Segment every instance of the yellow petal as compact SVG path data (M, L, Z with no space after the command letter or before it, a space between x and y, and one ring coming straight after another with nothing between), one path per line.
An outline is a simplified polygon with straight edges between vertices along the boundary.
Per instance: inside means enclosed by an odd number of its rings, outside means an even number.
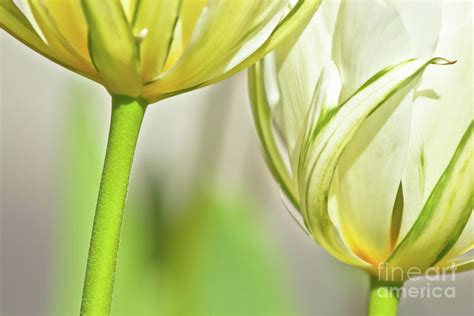
M136 8L138 4L139 3L144 1L142 0L120 0L122 5L123 10L129 22L132 22L135 14Z
M180 60L148 87L144 91L146 98L151 94L163 94L195 87L227 71L228 67L235 62L233 58L245 59L261 46L270 35L282 16L282 10L286 1L263 0L259 1L227 1L211 0L201 15L194 30L191 41ZM244 52L240 49L244 48Z
M80 2L76 0L42 0L43 8L47 8L50 17L54 22L57 29L74 49L86 60L90 62L89 52L87 45L87 26Z
M202 13L204 8L208 2L208 0L180 0L181 6L179 17L175 29L169 53L161 72L164 72L171 68L179 59L182 55L184 50L189 44L197 22L199 17Z
M71 64L69 59L68 59L58 51L48 46L40 37L33 28L28 20L13 2L12 0L1 0L0 7L1 26L9 33L23 43L45 57L66 68L100 83L101 80L96 73L86 73L83 69L77 68L76 64Z
M44 54L48 49L47 45L40 37L36 32L29 21L14 3L12 0L2 0L0 3L0 8L1 12L0 19L1 27L3 28L13 36L34 49Z
M182 5L181 12L180 16L182 24L182 47L187 47L190 41L197 21L202 12L203 8L204 8L208 1L209 0L182 0Z
M91 57L98 71L104 79L106 88L113 94L119 94L131 96L139 96L141 88L141 80L138 50L133 34L130 28L121 4L119 0L109 1L83 0L82 3L86 19L89 29L89 49Z
M87 54L86 55L78 49L73 46L79 35L74 35L71 40L69 39L70 33L63 33L62 29L65 25L64 20L71 20L76 18L76 15L81 13L74 12L74 7L68 7L66 1L59 7L53 3L56 1L47 1L29 0L28 2L34 17L37 23L51 48L58 51L68 63L81 70L92 75L96 73L94 68ZM52 7L55 11L56 16L59 16L59 22L63 22L58 25L48 5L53 4ZM77 27L77 34L80 34L80 23ZM78 45L84 45L84 42ZM84 23L82 23L82 27L84 27Z
M133 28L134 34L143 34L143 39L140 43L140 55L142 74L142 78L144 82L150 81L156 77L161 71L168 56L172 42L174 32L176 25L179 12L180 1L158 0L142 0L138 3Z
M292 7L290 11L277 27L276 27L274 31L263 45L251 55L232 69L223 74L204 83L200 86L208 85L219 81L229 77L250 66L277 47L277 46L290 37L298 37L311 20L311 19L321 4L321 0L299 0L296 5Z

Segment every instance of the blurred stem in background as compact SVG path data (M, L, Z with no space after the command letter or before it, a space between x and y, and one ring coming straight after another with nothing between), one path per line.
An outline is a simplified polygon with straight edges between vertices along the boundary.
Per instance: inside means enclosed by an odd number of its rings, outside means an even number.
M132 164L139 133L145 112L148 105L145 101L123 96L112 96L112 112L109 135L98 199L91 238L84 285L81 309L81 314L106 315L110 314L115 275L115 271L122 227L123 214L127 195Z
M97 198L97 189L100 183L101 169L101 156L103 157L98 137L101 133L101 118L97 115L91 115L99 102L92 91L85 86L79 84L68 89L66 101L72 106L65 107L63 124L59 133L60 139L57 151L62 153L59 157L57 186L58 198L55 216L56 221L53 251L54 255L52 259L53 282L50 303L50 315L75 315L80 308L80 300L85 272L85 264L87 257L89 241L91 235L94 210Z
M275 246L265 229L259 225L259 211L245 193L237 193L232 188L240 184L234 179L230 179L223 194L222 183L218 194L209 178L218 176L210 171L215 169L222 154L219 149L227 129L230 106L218 107L210 101L203 109L199 132L197 151L185 159L194 165L190 174L194 184L190 193L181 195L178 201L165 201L165 170L173 177L173 170L154 164L146 164L145 177L138 177L128 199L119 256L112 309L112 315L293 315L300 314L282 268L281 258L275 251ZM87 255L87 241L90 233L91 209L95 199L95 189L100 177L100 147L101 139L97 139L99 118L94 117L90 108L99 102L80 87L73 87L70 94L77 106L69 107L63 137L68 140L65 145L66 151L61 189L66 198L60 205L56 258L57 274L51 300L53 315L71 315L76 313L80 303L78 296L81 290L85 259ZM225 86L208 97L214 100L223 100L221 94L228 98L229 90ZM68 168L71 164L80 168Z

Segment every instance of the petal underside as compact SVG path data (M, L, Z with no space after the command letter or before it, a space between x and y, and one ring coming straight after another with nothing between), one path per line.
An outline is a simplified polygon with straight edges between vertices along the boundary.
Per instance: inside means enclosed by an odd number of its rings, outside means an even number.
M140 0L136 9L135 17L133 23L134 35L144 34L140 42L140 55L142 78L143 82L147 82L152 80L157 77L162 70L168 57L170 51L182 1L154 0Z
M70 70L89 78L90 79L102 83L101 79L93 67L88 66L84 66L84 62L79 61L76 57L71 56L70 52L62 53L65 51L56 49L47 42L45 42L35 29L30 21L12 0L2 0L0 4L1 15L1 23L3 28L14 37L35 51L56 63Z
M321 0L301 0L284 16L283 12L286 1L245 1L225 2L211 1L201 14L193 30L193 34L189 44L181 59L164 74L144 87L143 97L152 102L180 93L191 90L220 81L250 66L272 50L289 36L298 36L309 22L319 6ZM218 38L216 34L221 34L222 38ZM203 72L202 65L206 66ZM195 64L198 68L193 68Z
M139 54L137 44L122 6L120 0L106 1L82 0L82 5L88 26L89 38L89 52L95 67L104 79L105 85L110 93L132 96L139 96L142 88L139 60Z

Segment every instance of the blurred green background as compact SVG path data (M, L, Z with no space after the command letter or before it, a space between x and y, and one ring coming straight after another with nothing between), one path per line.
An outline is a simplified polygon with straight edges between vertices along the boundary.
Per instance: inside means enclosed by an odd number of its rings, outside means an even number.
M326 253L305 235L287 212L260 154L258 143L252 124L247 97L245 72L217 85L172 98L150 106L143 126L134 165L119 257L112 315L152 315L215 316L260 315L274 316L325 315L365 315L368 281L365 274L340 263ZM110 106L108 96L102 88L51 63L1 32L1 155L2 159L1 262L1 315L76 315L79 308L87 251L106 140ZM403 299L401 315L469 315L473 310L473 273L459 275L455 283L443 282L443 286L456 286L456 299Z

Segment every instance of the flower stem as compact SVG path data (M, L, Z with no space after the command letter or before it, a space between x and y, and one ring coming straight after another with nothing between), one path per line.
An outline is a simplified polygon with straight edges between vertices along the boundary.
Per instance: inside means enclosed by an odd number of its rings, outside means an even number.
M403 287L403 282L394 282L380 281L377 277L371 276L370 287L370 292L368 312L368 316L393 316L397 315L398 306L400 298L401 291Z
M109 315L111 308L114 277L119 246L122 222L133 158L142 121L148 104L140 99L123 96L112 96L112 113L107 147L91 238L82 298L81 315Z

